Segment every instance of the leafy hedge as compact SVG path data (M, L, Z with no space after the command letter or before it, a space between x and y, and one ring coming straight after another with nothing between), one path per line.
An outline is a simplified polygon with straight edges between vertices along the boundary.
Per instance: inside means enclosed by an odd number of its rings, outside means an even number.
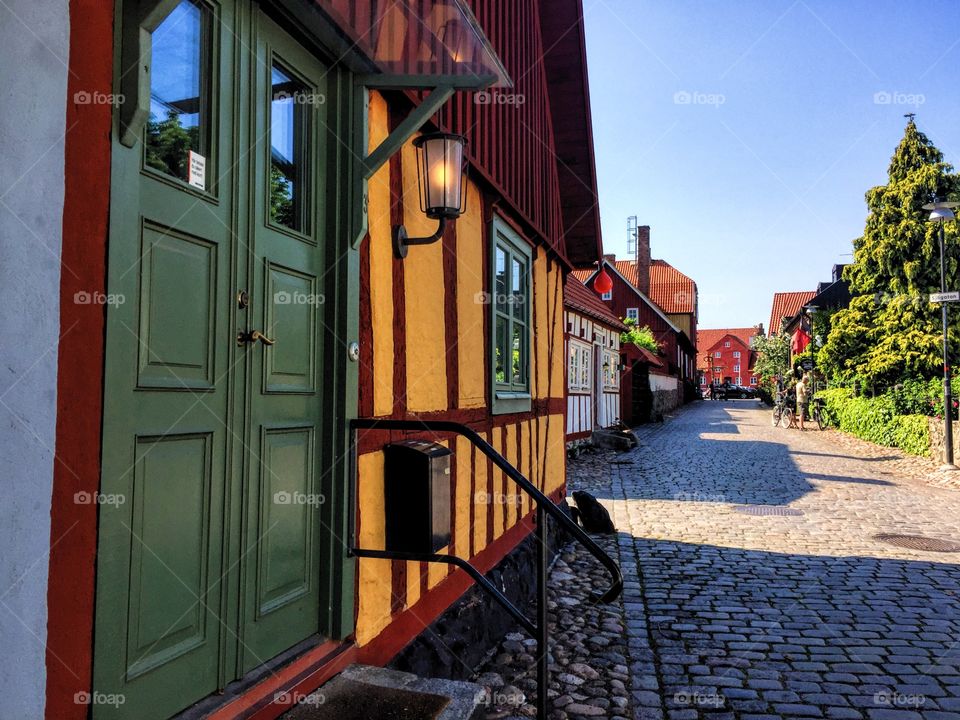
M929 451L929 428L927 416L915 414L905 415L898 414L895 399L887 394L874 398L854 397L852 390L844 388L823 390L816 395L824 400L828 419L841 430L877 444L896 447L915 455L927 455Z

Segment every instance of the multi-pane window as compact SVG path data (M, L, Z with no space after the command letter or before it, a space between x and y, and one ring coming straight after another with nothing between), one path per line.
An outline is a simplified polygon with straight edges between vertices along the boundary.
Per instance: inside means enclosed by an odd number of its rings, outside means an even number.
M150 67L150 106L144 146L146 166L185 181L202 189L209 189L205 176L210 133L208 68L210 64L209 51L210 11L191 0L182 0L152 33Z
M733 353L733 357L738 359L742 356L741 355L740 351L734 351Z
M602 379L604 389L616 389L619 385L619 357L617 353L609 350L602 350Z
M529 246L501 220L495 218L492 224L493 240L492 316L493 386L493 412L498 413L530 410L530 310L531 306L530 289L531 255Z
M724 346L726 348L730 348L731 346L731 342L729 341L725 341Z
M570 391L584 391L589 392L591 388L592 368L592 348L587 344L571 341L569 345L569 355L568 386Z
M740 366L739 364L735 364L733 367L733 371L736 372L740 372Z
M601 294L601 299L605 301L609 301L612 300L612 290L608 291Z
M754 377L751 377L750 382L751 385L753 386L757 385L757 379L754 375Z
M627 308L626 313L626 319L635 321L638 320L639 314L639 309L634 307L630 308Z
M720 358L721 356L721 351L715 351L714 353L714 357L716 358Z

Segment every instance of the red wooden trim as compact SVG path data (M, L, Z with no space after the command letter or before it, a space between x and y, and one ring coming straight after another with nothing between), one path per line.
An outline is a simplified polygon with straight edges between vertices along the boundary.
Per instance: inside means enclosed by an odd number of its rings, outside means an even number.
M395 257L393 263L392 291L394 356L393 361L393 411L407 413L407 367L406 344L405 286L404 263ZM404 224L402 152L397 152L389 158L389 180L391 200L390 215L392 227L397 227ZM404 608L407 601L407 563L403 561L391 561L391 610ZM388 100L388 125L392 132L403 119L395 103L390 104Z
M473 584L469 576L461 570L457 569L411 607L393 619L390 624L369 644L357 650L356 662L377 665L384 665L394 658L405 646L431 624ZM533 530L535 513L531 512L472 559L472 563L483 573L489 572ZM549 495L551 501L557 504L566 496L562 488Z
M444 316L446 381L447 393L447 408L459 408L459 356L457 350L459 338L459 317L457 300L459 291L456 261L457 223L447 223L442 239L442 260L443 266L445 307L443 308Z
M359 339L360 347L364 349L358 371L358 408L361 416L372 416L374 412L374 346L377 341L373 333L372 324L372 303L370 287L370 251L371 237L368 231L361 245L360 252L360 272Z
M109 216L112 107L108 104L77 104L70 101L78 92L111 94L113 66L113 4L86 0L70 0L69 59L67 91L60 297L60 337L58 354L56 441L51 502L51 546L48 571L45 718L68 720L86 718L88 706L74 702L74 694L91 689L97 528L97 505L73 502L75 492L95 493L99 490L103 377L104 307L73 302L76 292L106 293L106 248Z
M274 672L242 695L210 714L207 720L271 720L290 710L294 704L355 661L356 649L352 644L327 641Z

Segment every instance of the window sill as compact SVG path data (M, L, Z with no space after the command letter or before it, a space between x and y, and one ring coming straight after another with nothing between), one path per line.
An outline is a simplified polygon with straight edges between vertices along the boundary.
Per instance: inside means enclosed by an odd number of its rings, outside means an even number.
M495 415L522 412L529 412L532 408L532 397L529 393L521 392L495 391L493 405L491 412Z

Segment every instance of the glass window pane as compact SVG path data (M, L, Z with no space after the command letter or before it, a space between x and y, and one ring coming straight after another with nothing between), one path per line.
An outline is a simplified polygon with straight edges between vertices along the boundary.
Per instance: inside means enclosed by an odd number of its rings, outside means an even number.
M207 83L202 76L204 65L203 56L206 51L203 40L209 12L189 0L183 0L152 33L152 46L150 84L150 116L147 126L146 149L146 165L184 180L188 180L189 151L206 156L205 137L207 126L205 93Z
M512 294L511 299L514 317L522 321L526 321L527 317L527 310L526 265L518 259L514 257L512 263Z
M306 117L309 95L306 87L275 64L272 68L271 83L270 136L271 140L270 191L270 217L271 221L299 231L306 231L304 187L306 148Z
M519 323L513 322L513 329L511 346L512 360L512 365L511 382L516 385L525 385L526 381L526 327Z
M496 322L496 331L495 338L496 342L495 353L495 375L497 383L507 383L505 360L508 348L508 323L506 318L497 315Z
M502 312L507 312L506 306L507 300L507 286L506 269L507 257L505 251L498 246L495 250L495 303L497 311Z

